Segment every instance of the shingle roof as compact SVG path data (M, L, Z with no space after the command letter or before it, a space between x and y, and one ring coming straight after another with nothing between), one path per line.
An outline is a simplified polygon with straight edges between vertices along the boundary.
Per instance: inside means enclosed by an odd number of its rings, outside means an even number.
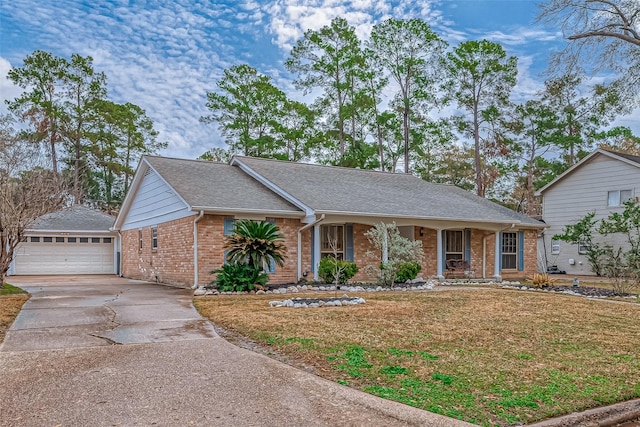
M640 156L633 155L614 151L613 150L603 149L603 151L605 151L614 155L624 158L640 165Z
M543 226L539 221L518 213L470 193L452 185L436 184L430 183L412 175L390 173L271 160L246 157L236 157L237 161L245 165L307 206L319 213L342 213L434 219L446 219L464 221L505 222L520 222L527 225Z
M109 228L114 224L115 217L93 209L82 206L74 206L63 210L44 215L36 220L30 229L35 230L94 231L109 231Z
M199 160L191 160L149 156L145 156L146 160L191 207L220 209L274 212L301 213L299 209L281 198L236 167L225 164Z

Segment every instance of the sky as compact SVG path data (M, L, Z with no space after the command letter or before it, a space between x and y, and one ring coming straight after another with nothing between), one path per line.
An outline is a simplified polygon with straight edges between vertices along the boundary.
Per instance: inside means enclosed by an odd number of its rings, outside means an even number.
M536 23L537 1L527 0L273 0L203 1L175 0L55 0L0 0L0 112L6 112L5 100L18 96L22 91L7 79L7 72L13 67L20 67L25 57L36 50L48 51L54 55L69 58L73 53L93 57L95 70L106 73L110 100L121 103L132 102L145 109L159 133L159 139L168 142L168 147L159 154L184 158L195 158L213 147L225 147L224 141L215 125L200 123L199 118L209 114L206 105L206 92L214 90L225 68L245 62L274 79L275 84L292 98L310 101L293 87L294 77L283 67L291 48L307 29L315 30L329 24L333 17L344 17L356 30L361 39L366 39L373 25L389 18L422 18L452 47L463 41L486 39L501 43L509 55L518 56L518 82L511 99L518 102L533 98L542 87L550 53L563 49L565 43L559 30ZM635 110L632 114L618 119L615 124L629 127L640 136L640 110ZM607 76L595 76L593 81L602 81Z

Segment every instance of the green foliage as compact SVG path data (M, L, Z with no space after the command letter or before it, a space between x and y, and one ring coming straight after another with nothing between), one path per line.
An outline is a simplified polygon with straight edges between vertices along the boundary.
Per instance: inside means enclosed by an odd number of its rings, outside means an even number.
M225 291L240 292L254 290L257 285L264 286L269 279L267 274L261 272L261 269L245 264L235 263L230 263L222 266L222 268L212 271L211 274L216 274L216 279L210 283L221 291Z
M411 261L407 261L409 262L399 263L397 267L396 282L401 283L405 282L408 280L412 280L416 278L421 269L421 265L419 263Z
M358 267L354 262L343 260L339 260L332 257L325 257L320 260L318 270L318 274L322 279L326 283L344 284L358 272Z
M395 223L387 224L383 223L379 223L364 234L370 243L375 247L376 251L369 251L365 254L369 259L379 261L379 267L377 268L371 263L365 268L369 273L378 277L380 283L389 286L393 286L397 282L397 278L400 268L407 269L406 263L410 262L413 263L421 264L424 256L421 241L412 241L400 235L400 233Z
M604 253L604 248L599 244L594 241L594 235L597 231L597 222L594 218L596 212L591 212L586 215L575 223L565 226L562 234L556 235L553 238L577 245L581 243L586 250L586 257L591 266L593 272L600 276L603 272L602 265Z
M508 151L507 141L503 136L500 110L508 106L510 93L516 83L517 69L517 58L508 56L503 47L498 43L482 40L463 42L446 55L443 65L447 73L444 85L450 99L457 101L458 107L466 111L466 116L457 118L461 131L474 139L474 158L476 191L479 196L484 197L491 181L497 179L497 172L487 173L493 163L501 163Z
M274 262L280 267L284 266L284 262L287 249L282 241L284 237L276 225L265 221L239 220L235 224L234 234L226 237L225 249L229 249L228 258L229 262L234 263L245 263L259 270L261 270L267 263Z

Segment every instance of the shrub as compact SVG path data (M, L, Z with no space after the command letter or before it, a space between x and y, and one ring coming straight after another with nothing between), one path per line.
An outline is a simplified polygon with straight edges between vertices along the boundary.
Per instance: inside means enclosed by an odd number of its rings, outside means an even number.
M211 274L217 274L216 279L210 283L215 286L218 290L223 291L242 292L256 289L256 285L264 286L269 279L267 274L261 272L261 268L256 268L246 264L236 263L230 263L222 266L222 268L212 271Z
M356 264L350 261L338 260L332 257L325 257L320 260L318 271L318 275L327 283L332 283L343 284L354 276L358 271Z
M411 261L407 262L404 262L398 265L397 268L396 279L395 279L397 283L403 283L408 280L412 280L416 278L421 269L421 265L416 262Z
M532 283L532 286L537 288L541 288L547 286L551 286L555 281L556 283L556 279L552 279L549 275L550 274L542 273L535 273L533 276L528 278Z

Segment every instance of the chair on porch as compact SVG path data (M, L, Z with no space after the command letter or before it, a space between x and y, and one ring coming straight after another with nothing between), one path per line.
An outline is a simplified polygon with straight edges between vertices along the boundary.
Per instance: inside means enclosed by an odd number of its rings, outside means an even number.
M446 266L444 275L446 279L455 278L475 278L475 270L471 268L470 264L468 260L458 259L449 259L445 261L445 266Z

